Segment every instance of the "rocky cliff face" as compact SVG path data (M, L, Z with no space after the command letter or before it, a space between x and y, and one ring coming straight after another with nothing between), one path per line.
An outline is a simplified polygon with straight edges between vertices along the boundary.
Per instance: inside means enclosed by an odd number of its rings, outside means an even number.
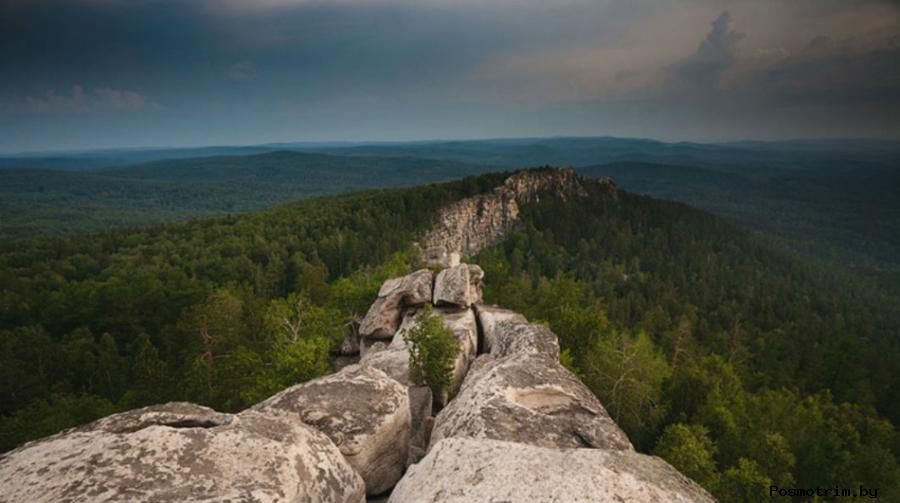
M521 314L481 303L482 270L475 264L459 264L434 273L427 268L387 281L343 352L358 353L359 361L329 376L294 386L238 414L224 414L190 403L170 403L122 413L27 444L0 457L0 502L240 502L364 502L367 496L392 503L507 502L713 502L711 495L659 458L637 453L593 393L560 363L557 337L546 326L531 323ZM410 381L409 352L402 335L418 322L417 312L429 303L455 335L460 351L453 367L453 399L432 396L430 389ZM511 178L498 194L501 209L538 197L547 189L565 187L563 194L581 195L579 182L570 171ZM445 219L440 244L465 254L487 244L514 221L515 212L496 215L497 226L481 227L482 217L466 203L446 212L467 221L458 229L481 229L474 239L451 235Z
M425 236L423 244L423 255L427 262L448 266L457 264L461 258L470 257L485 248L501 241L503 237L517 222L519 214L519 205L538 201L542 195L555 194L564 198L585 196L587 192L572 168L568 167L560 170L532 171L521 172L510 177L490 194L463 199L443 209L434 228Z

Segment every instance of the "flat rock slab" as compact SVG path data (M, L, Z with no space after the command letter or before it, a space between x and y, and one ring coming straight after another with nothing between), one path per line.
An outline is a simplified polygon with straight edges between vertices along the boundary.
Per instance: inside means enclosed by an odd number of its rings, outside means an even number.
M275 413L314 427L330 438L350 464L362 476L368 494L380 494L393 486L402 475L406 467L410 434L410 408L407 388L378 369L361 366L351 366L331 375L291 387L252 407L251 411L264 414Z
M153 406L107 417L96 422L27 444L0 457L0 502L61 503L136 502L158 503L247 501L260 502L290 501L363 503L365 496L363 481L328 438L311 427L279 417L251 413L234 416L191 404L177 403Z
M436 417L431 439L431 447L444 438L457 437L511 441L543 447L564 448L576 448L581 447L628 450L633 449L626 435L609 416L604 408L590 390L569 371L555 360L534 354L523 354L500 359L482 355L470 371L459 394Z
M435 278L433 301L434 305L451 305L467 308L473 304L481 302L483 285L484 272L479 266L472 264L461 264L441 270Z
M714 499L698 485L680 473L660 458L639 454L633 451L589 449L550 449L503 441L454 438L439 441L422 461L411 467L392 492L388 503L461 503L484 502L541 503L714 503Z

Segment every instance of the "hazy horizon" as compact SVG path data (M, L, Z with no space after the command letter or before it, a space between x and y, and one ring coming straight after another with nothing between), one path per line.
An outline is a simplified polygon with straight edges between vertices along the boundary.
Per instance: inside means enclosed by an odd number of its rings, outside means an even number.
M188 1L184 0L38 0L3 2L0 11L0 153L121 148L163 148L324 141L374 142L570 136L605 136L705 142L833 138L900 139L900 3L888 0L758 0L637 0L477 1L343 0Z

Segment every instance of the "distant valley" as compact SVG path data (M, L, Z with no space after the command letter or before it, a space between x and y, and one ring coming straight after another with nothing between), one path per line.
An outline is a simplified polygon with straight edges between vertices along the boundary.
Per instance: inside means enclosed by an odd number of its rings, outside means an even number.
M493 171L541 165L572 165L589 177L610 176L625 190L690 204L749 227L775 243L896 290L900 275L900 143L871 140L745 142L711 144L665 142L601 137L346 144L278 144L242 147L105 151L0 158L0 240L88 233L257 210L308 197L440 182Z

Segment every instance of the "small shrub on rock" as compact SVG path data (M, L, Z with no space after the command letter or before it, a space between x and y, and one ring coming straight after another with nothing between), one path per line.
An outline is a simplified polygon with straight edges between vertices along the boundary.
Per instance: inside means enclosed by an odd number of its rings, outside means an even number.
M424 308L417 316L417 323L402 335L409 349L410 357L410 377L415 383L427 385L431 389L435 396L440 396L450 387L453 370L453 364L460 349L455 335L449 328L445 326L440 316L434 314L430 305Z

